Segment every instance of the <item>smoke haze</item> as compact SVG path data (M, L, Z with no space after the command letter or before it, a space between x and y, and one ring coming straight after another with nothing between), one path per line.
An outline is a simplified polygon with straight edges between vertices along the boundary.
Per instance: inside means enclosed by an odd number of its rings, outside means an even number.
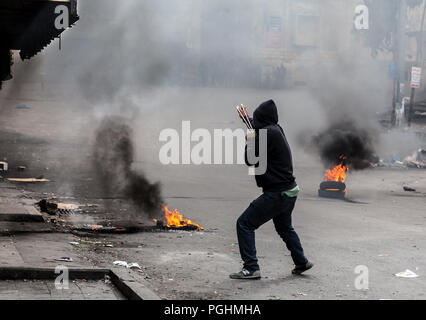
M390 108L392 100L392 82L387 73L390 56L381 54L374 60L370 51L353 33L354 8L360 1L331 1L324 5L322 1L280 1L260 0L234 1L214 0L201 1L79 0L80 21L63 35L61 52L56 41L35 59L24 63L15 61L15 80L4 83L3 95L17 99L25 98L34 94L41 101L51 100L52 115L67 114L67 125L51 125L46 136L56 131L56 137L86 146L95 166L100 186L108 193L121 190L146 212L155 208L162 199L159 186L149 181L161 180L166 191L168 175L162 170L153 170L158 163L159 133L164 128L179 128L182 120L190 120L193 128L241 128L233 106L240 103L248 104L251 112L262 101L274 98L279 110L280 120L292 147L296 162L308 161L316 164L320 159L326 167L342 153L346 153L354 168L361 169L373 155L383 156L406 151L408 147L399 141L410 141L415 151L421 142L394 131L392 139L378 123L380 114ZM85 153L74 153L69 155L77 168L86 162ZM46 84L43 92L39 87L38 80ZM43 154L47 157L55 156L54 151ZM25 94L20 93L20 86L26 86Z
M151 184L142 173L135 171L132 167L134 160L134 146L132 140L132 131L122 118L116 117L107 117L101 123L98 129L97 128L93 154L94 168L106 196L114 197L118 197L123 195L132 200L135 205L143 212L147 213L151 216L155 216L160 212L163 201L161 197L161 191L159 183Z

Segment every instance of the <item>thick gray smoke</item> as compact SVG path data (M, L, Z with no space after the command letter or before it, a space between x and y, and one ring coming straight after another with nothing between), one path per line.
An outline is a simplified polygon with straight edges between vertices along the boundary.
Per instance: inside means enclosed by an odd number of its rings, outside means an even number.
M353 169L358 170L368 168L373 160L374 162L375 153L373 141L373 137L368 130L358 127L357 124L346 119L341 122L332 123L329 128L313 138L313 147L317 149L320 155L322 161L325 167L334 166L341 162L341 158L345 157L345 162Z
M310 92L314 99L321 109L322 115L321 120L317 118L306 120L316 122L312 127L304 127L299 134L299 142L308 150L317 154L326 168L338 164L342 155L346 156L347 163L352 169L359 170L369 167L371 162L376 161L377 149L381 142L381 136L384 131L379 124L380 115L386 108L390 108L392 100L391 83L387 76L386 69L383 63L372 58L369 51L359 44L358 51L347 52L343 55L336 57L330 64L322 64L318 60L318 65L312 75L313 79Z
M110 103L117 100L118 94L120 101L125 96L121 91L124 86L134 92L143 87L150 85L163 85L171 69L171 55L173 51L172 44L167 47L162 42L157 41L159 29L152 25L150 11L157 6L154 2L148 3L144 1L128 0L118 2L108 1L91 1L83 2L80 9L82 13L81 20L76 28L90 30L89 37L95 41L87 43L85 49L76 53L83 58L78 68L72 66L70 76L75 77L79 86L77 91L91 103ZM75 55L75 50L71 50Z
M378 115L391 105L393 84L388 75L389 56L379 56L373 60L370 50L352 34L354 10L359 1L323 1L213 0L200 1L160 0L79 0L80 21L62 36L62 51L58 51L58 40L33 60L15 65L15 80L4 84L15 84L19 81L31 81L33 90L41 95L36 97L44 102L51 98L56 115L66 113L74 122L50 124L49 132L68 127L70 132L80 135L81 143L88 144L87 136L94 136L92 124L109 115L132 119L125 124L134 130L138 138L129 161L117 165L121 173L113 176L121 191L133 180L130 168L135 155L139 166L150 179L169 178L160 170L148 170L148 165L158 165L159 131L165 128L179 128L182 120L191 120L194 128L234 128L235 105L241 103L249 104L251 112L259 102L272 98L279 106L280 118L298 161L306 152L299 152L292 138L299 137L302 146L314 152L307 155L307 161L319 162L314 158L321 156L326 166L340 153L348 153L357 168L362 168L372 154L405 153L418 148L415 143L406 150L400 150L411 138L395 139L396 133L383 144L385 133L378 124ZM81 164L80 154L70 154L70 158ZM312 137L322 137L316 145L319 149L312 147ZM99 138L99 132L108 132L108 128L101 127L95 134ZM45 83L45 89L39 89L37 81ZM27 91L20 96L33 98ZM330 146L342 146L331 152Z
M94 167L102 187L106 195L114 197L123 196L130 199L140 210L146 213L150 216L155 216L160 212L163 201L161 195L161 189L159 183L151 184L141 172L136 172L132 167L134 160L134 146L132 140L132 131L122 118L116 117L107 117L101 123L96 132L96 136L93 154Z

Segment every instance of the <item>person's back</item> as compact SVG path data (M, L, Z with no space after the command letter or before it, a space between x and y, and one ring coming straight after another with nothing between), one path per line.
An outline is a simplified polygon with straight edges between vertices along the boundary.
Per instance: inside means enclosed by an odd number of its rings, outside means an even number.
M256 131L256 144L258 144L259 135L258 131L262 129L267 130L267 165L266 172L261 175L256 175L257 186L263 189L263 191L280 191L290 189L296 187L295 178L293 174L292 156L290 148L283 130L278 123L278 113L274 101L270 100L261 104L254 112L252 122L253 127ZM246 163L253 166L255 164ZM246 162L247 162L247 153L246 155Z

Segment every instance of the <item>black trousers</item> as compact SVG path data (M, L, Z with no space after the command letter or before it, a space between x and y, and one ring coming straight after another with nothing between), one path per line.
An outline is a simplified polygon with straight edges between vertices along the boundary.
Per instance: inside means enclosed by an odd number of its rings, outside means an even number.
M265 192L260 197L253 201L240 217L237 221L237 233L241 257L244 262L244 268L250 271L254 271L259 270L258 260L256 255L255 238L255 230L268 221L272 219L274 223L277 232L284 242L290 252L295 265L301 265L309 262L306 258L299 238L292 225L291 215L295 205L297 197L292 198L281 194L281 192Z

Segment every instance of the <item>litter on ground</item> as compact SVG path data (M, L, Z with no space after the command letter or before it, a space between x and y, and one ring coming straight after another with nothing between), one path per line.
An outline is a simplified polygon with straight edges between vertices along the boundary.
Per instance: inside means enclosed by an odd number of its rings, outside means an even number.
M71 262L73 261L73 259L69 257L62 257L58 259L55 259L55 261Z
M394 275L397 277L409 278L413 278L420 277L417 274L412 271L408 269L402 272L400 272Z
M113 264L116 265L125 267L129 269L135 268L140 269L141 269L141 268L138 263L128 263L125 261L114 261Z

